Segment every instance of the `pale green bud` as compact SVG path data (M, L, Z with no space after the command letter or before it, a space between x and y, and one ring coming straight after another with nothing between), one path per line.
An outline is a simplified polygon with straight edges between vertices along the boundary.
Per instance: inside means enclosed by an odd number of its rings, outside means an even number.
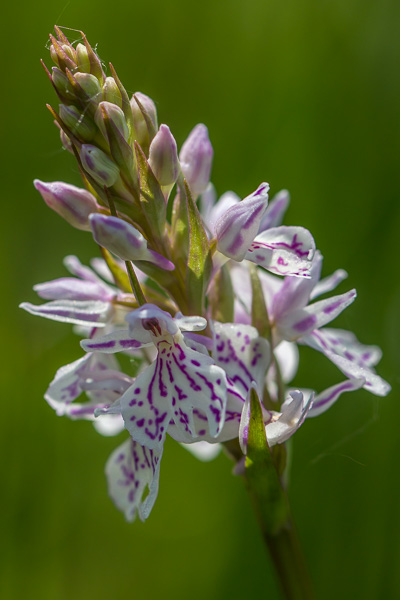
M90 73L90 62L87 50L84 44L78 43L76 49L76 59L79 70L80 71L86 73Z
M133 117L134 138L140 145L145 152L149 146L153 136L150 137L149 129L141 109L136 101L135 95L150 119L151 122L154 127L154 134L158 128L156 107L152 99L141 92L137 92L130 101Z
M75 97L75 94L72 86L66 75L57 67L52 67L52 80L57 90L61 96L71 99Z
M89 97L94 101L101 101L102 95L100 84L97 78L93 75L85 72L86 73L76 73L74 76L75 79L87 95Z
M103 86L103 97L105 101L115 104L121 108L122 108L122 99L121 94L115 81L113 77L107 77Z
M99 104L95 114L95 121L98 127L105 138L108 139L106 127L104 121L105 119L109 119L113 123L125 140L129 140L129 131L123 111L116 105L110 102L103 101Z
M96 127L92 120L82 113L74 106L61 105L59 107L59 114L62 120L72 133L84 141L91 141L94 137L96 133Z

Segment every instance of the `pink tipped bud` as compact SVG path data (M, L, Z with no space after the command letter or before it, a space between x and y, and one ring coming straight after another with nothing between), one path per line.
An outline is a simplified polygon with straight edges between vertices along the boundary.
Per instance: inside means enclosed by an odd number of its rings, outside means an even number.
M117 181L120 175L118 168L111 158L101 150L95 146L87 144L83 144L81 148L80 156L83 167L93 178L99 185L109 187L113 186Z
M266 183L262 183L255 192L230 208L219 218L215 224L215 232L217 239L217 247L220 252L229 257L237 261L242 261L259 230L260 224L268 204L268 195L269 185Z
M135 97L137 98L150 119L155 131L157 131L158 127L157 114L156 107L152 99L146 95L140 92L136 92L130 101L133 117L134 138L145 151L149 146L151 141L147 124L142 111L136 101Z
M107 119L112 122L126 141L129 139L129 131L123 111L117 105L103 100L98 106L95 116L95 122L103 135L107 140L107 132L104 120Z
M36 179L34 183L35 188L39 191L47 205L61 216L70 224L76 228L81 230L90 231L89 215L98 211L99 207L94 196L90 192L72 185L61 182L50 182L46 183Z
M67 77L60 69L56 67L52 67L52 80L58 92L63 98L70 99L75 99L75 93L71 84Z
M160 184L164 186L174 185L178 176L179 167L176 142L168 126L162 124L158 132L151 142L149 156L149 164Z
M117 217L107 216L100 214L94 214L90 216L90 224L94 238L97 243L125 261L138 261L142 260L154 263L164 269L170 270L174 270L174 265L169 261L157 253L147 248L147 242L143 235L132 225Z
M204 192L209 184L211 168L213 156L213 149L209 139L207 126L199 123L192 131L183 145L179 157L183 173L190 187L193 194L197 196Z

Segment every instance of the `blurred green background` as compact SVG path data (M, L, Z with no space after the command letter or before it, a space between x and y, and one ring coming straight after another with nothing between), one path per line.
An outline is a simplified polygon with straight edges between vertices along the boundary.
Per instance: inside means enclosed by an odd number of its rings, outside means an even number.
M383 400L361 391L343 397L328 413L307 422L295 436L290 498L319 599L400 598L399 371L400 358L399 203L399 116L400 3L394 0L227 0L131 2L94 0L55 3L38 0L34 3L10 3L3 22L2 162L2 308L3 322L1 472L1 529L0 596L6 600L76 600L120 598L228 599L241 597L278 599L277 587L241 480L231 475L231 463L222 455L213 463L201 464L178 445L169 441L163 460L159 498L148 522L128 525L107 497L103 467L108 456L121 440L101 438L88 423L57 419L42 397L57 368L79 357L78 343L69 326L38 319L16 309L21 300L36 302L32 284L64 275L61 258L72 253L87 261L95 250L90 236L73 229L47 208L31 184L34 177L80 183L72 157L62 150L45 102L56 104L56 98L38 61L43 57L49 65L47 34L55 23L84 30L104 61L112 61L128 90L145 92L157 102L160 122L168 123L180 145L196 122L207 123L215 151L213 179L219 193L231 188L244 197L266 179L274 192L288 187L293 199L285 222L310 228L325 258L324 275L341 266L350 273L340 292L356 286L360 297L334 324L355 331L362 342L379 344L385 352L378 372L393 384L393 393ZM341 374L322 357L303 348L297 384L321 390L341 380Z

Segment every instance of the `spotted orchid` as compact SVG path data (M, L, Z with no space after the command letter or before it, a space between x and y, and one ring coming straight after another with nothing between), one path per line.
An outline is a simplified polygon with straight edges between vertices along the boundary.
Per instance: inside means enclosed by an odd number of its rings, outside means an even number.
M126 438L111 454L105 468L110 497L129 521L148 518L158 494L161 460L167 435L206 461L223 450L236 461L235 473L244 475L259 502L271 480L280 492L273 498L274 508L282 499L286 461L285 444L307 420L328 410L343 393L363 388L383 397L391 388L373 369L382 355L378 347L362 345L352 333L326 326L357 298L354 290L322 299L348 276L342 269L321 280L322 256L310 232L305 227L281 225L290 197L285 189L269 201L269 184L265 182L244 198L228 191L218 200L210 180L213 152L206 125L196 125L180 148L167 124L159 125L154 101L139 91L130 98L113 68L107 77L101 61L84 36L75 46L58 27L51 37L50 55L55 65L47 72L60 103L58 112L49 108L60 130L62 145L76 157L83 182L82 188L65 183L34 181L45 202L72 226L85 232L99 246L102 258L94 258L89 269L71 255L64 260L71 276L36 285L34 289L46 303L38 306L26 302L21 305L28 313L70 324L85 338L74 361L58 369L44 396L48 404L60 416L91 421L102 435L125 434ZM322 391L295 387L300 347L305 345L323 353L347 378ZM282 505L272 514L283 514ZM289 516L282 529L290 527Z

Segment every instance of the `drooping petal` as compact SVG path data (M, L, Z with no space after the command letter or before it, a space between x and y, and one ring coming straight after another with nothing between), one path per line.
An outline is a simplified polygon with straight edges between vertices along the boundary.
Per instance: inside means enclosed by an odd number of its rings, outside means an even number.
M19 306L34 315L41 316L52 320L79 325L89 325L97 327L104 327L111 315L113 309L110 303L101 301L84 301L62 300L55 300L39 306L24 302Z
M335 403L342 393L359 389L365 384L365 379L350 379L326 389L315 397L312 407L308 413L307 417L314 417L323 413L331 407Z
M279 275L289 275L299 277L310 277L311 261L315 251L315 243L310 232L302 227L282 227L273 228L266 230L257 235L253 242L248 249L245 258L265 268L270 271Z
M266 183L262 183L253 194L247 197L241 202L235 204L225 212L220 217L215 224L215 233L217 240L217 249L224 255L237 261L241 261L245 258L246 254L259 230L260 223L268 204L268 195L269 185Z
M112 404L118 396L118 392L122 393L130 383L129 378L117 370L118 366L114 357L90 353L73 362L60 368L46 391L45 399L56 412L58 416L67 416L73 419L93 419L95 409L99 407ZM87 382L92 382L105 377L114 379L114 386L94 385L90 386ZM88 393L89 401L82 404L77 404L73 402L81 393L90 389L97 390Z
M339 330L337 337L334 329L321 330L315 331L305 337L298 339L300 343L307 345L319 351L329 358L349 379L365 379L364 388L374 394L380 396L386 396L392 387L374 372L367 362L371 360L370 354L375 364L376 357L376 346L370 351L368 346L364 346L365 352L361 352L362 344L353 342L354 344L349 350L343 343L343 330ZM361 360L362 353L367 357L367 361ZM354 350L358 344L358 351Z
M257 330L253 327L248 325L228 324L214 322L215 331L214 344L212 355L217 364L224 369L229 379L242 396L246 397L253 381L262 389L265 377L271 358L270 346L265 338L260 338Z
M214 438L220 433L224 421L226 402L226 379L225 372L215 364L211 358L190 349L185 345L181 334L176 334L173 345L163 340L158 345L159 354L156 361L137 377L134 384L120 399L122 413L126 427L133 438L141 444L158 450L163 444L169 423L173 421L178 430L182 430L185 440L187 435L194 439L204 435L196 426L194 418L194 410L200 411L205 417L204 429Z
M81 279L89 281L96 283L103 283L101 279L88 267L82 264L76 256L72 255L69 255L64 258L63 264L71 274Z
M301 309L293 311L281 319L277 325L277 331L280 338L293 341L319 328L328 323L338 316L347 306L353 302L356 297L356 290L352 290L347 293L316 302Z
M281 190L270 202L261 222L259 232L261 232L267 229L280 226L283 220L284 215L286 211L290 201L290 196L288 190Z
M342 269L338 269L331 275L323 279L316 284L310 295L310 299L313 299L317 297L333 290L344 280L349 276L346 271Z
M82 340L80 344L83 349L87 352L115 353L118 352L138 349L151 344L151 339L148 331L137 332L137 334L134 339L128 330L124 329L118 329L107 335L90 339Z
M298 390L290 392L288 397L282 406L280 416L274 416L270 423L266 424L266 434L269 447L287 441L298 429L304 421L312 405L314 398L314 394L312 394L306 403L303 393Z
M96 282L66 277L35 285L33 289L36 291L41 298L49 300L79 300L77 301L91 300L110 301L117 293L107 286Z
M153 507L158 494L160 463L162 455L162 449L158 452L142 446L133 440L129 439L113 451L106 464L105 471L107 479L109 495L118 509L124 513L126 520L131 522L139 515L140 520L144 521L149 515ZM146 490L148 494L144 497Z

